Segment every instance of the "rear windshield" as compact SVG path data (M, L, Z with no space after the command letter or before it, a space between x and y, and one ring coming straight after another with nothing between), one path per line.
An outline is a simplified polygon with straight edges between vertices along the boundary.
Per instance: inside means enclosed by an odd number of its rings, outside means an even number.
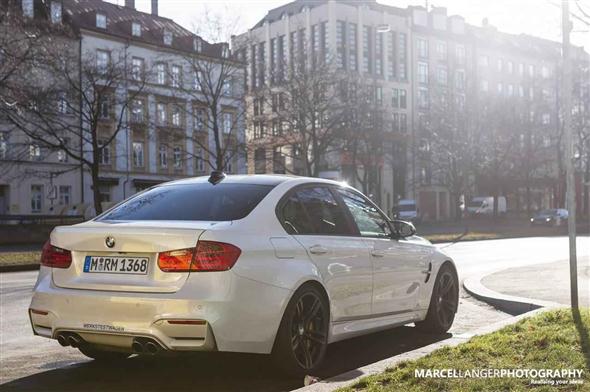
M185 221L226 221L242 219L248 215L270 191L275 186L267 185L224 183L214 185L207 183L165 185L153 188L137 196L132 198L98 218L102 221L133 220L162 220Z

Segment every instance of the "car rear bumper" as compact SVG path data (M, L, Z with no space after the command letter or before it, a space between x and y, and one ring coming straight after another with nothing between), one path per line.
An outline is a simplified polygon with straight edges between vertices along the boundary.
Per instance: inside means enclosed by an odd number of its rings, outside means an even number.
M203 289L202 277L189 278L182 289L173 294L131 293L58 288L52 283L51 273L41 272L30 307L29 314L34 334L55 339L60 332L74 332L87 342L131 351L133 338L142 337L154 339L166 350L177 351L209 351L213 350L262 353L270 353L284 307L290 296L291 291L240 277L229 271L215 279L217 288Z

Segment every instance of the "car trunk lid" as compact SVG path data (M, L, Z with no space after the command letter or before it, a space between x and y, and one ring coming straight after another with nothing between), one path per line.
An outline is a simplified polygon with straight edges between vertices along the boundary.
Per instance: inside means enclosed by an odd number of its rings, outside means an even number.
M161 271L157 264L158 255L163 252L195 247L199 238L204 231L218 226L231 224L231 222L143 221L91 221L79 225L58 227L51 233L51 244L57 247L70 250L72 254L72 264L68 269L53 268L52 273L53 281L56 286L64 288L109 291L167 293L176 292L185 284L189 272L171 273ZM123 264L132 260L147 261L147 268L145 272L127 273L121 272ZM114 271L103 272L103 261L112 265L118 264ZM95 271L89 271L88 265L91 261L100 265L101 270L97 270L98 266L94 265ZM107 246L107 237L113 240L112 247Z

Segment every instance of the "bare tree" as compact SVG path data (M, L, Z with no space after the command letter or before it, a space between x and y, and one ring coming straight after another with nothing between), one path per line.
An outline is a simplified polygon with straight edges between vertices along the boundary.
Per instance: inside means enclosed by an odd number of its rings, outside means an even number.
M112 168L112 153L117 135L128 126L128 113L133 120L141 121L145 111L146 104L139 99L145 84L145 70L140 78L130 78L127 71L128 62L124 51L84 53L80 59L76 38L70 33L67 38L49 40L43 44L42 57L37 52L35 65L18 79L0 109L9 124L27 137L32 148L46 149L59 152L77 162L91 174L95 213L102 213L99 184L101 171Z

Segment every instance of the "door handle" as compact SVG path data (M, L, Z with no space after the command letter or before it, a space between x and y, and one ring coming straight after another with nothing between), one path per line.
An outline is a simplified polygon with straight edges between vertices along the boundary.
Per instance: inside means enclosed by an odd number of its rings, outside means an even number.
M312 254L319 255L325 254L328 253L328 249L320 245L314 245L310 247L309 250Z
M374 257L379 257L377 258L383 257L385 256L384 252L375 250L373 250L372 249L371 254Z

